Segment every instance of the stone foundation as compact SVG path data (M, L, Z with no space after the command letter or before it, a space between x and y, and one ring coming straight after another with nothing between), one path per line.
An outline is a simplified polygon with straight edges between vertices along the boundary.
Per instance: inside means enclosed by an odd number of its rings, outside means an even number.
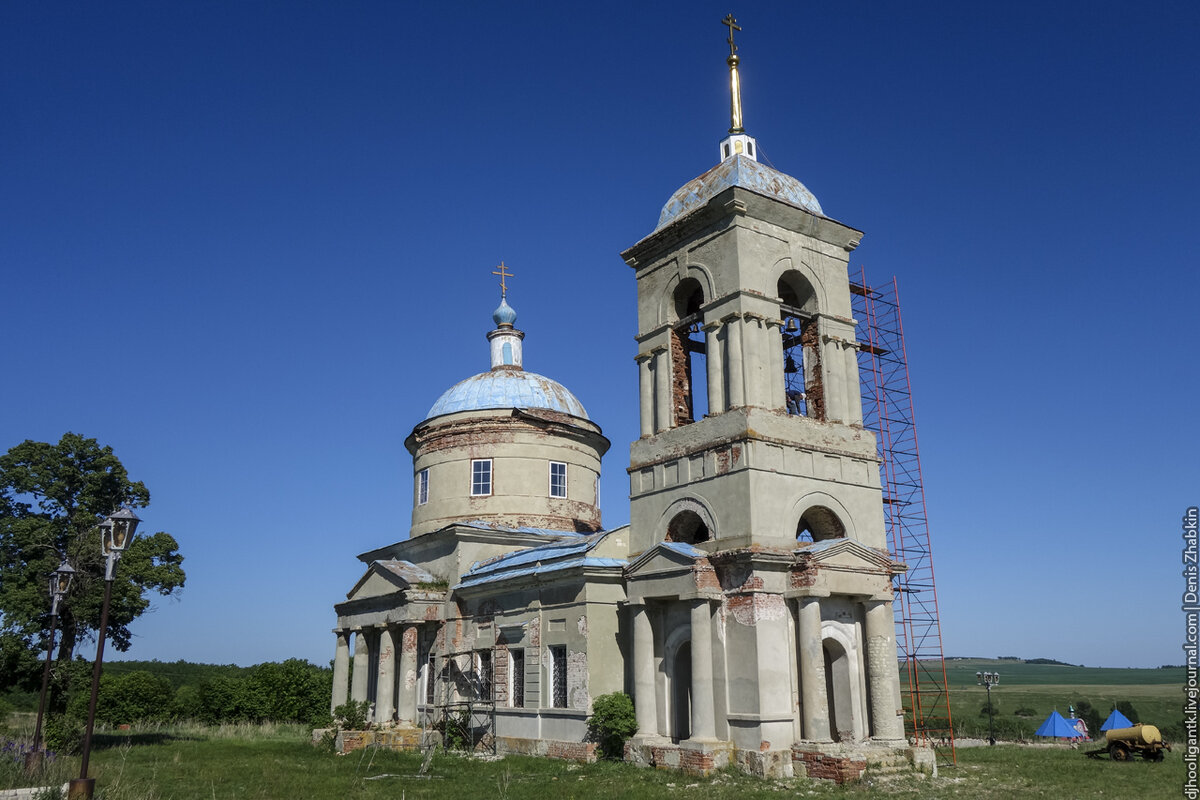
M537 740L512 737L498 737L495 741L497 755L525 755L588 763L596 762L598 745L594 743L547 740ZM360 731L338 730L335 741L335 752L344 754L372 746L401 751L421 749L423 730L415 727L396 727L376 730ZM312 743L316 746L330 729L319 729L312 732ZM440 746L442 737L435 731L429 731L428 735L432 744ZM476 748L490 751L492 742L489 734Z
M638 741L632 740L626 743L624 759L634 765L681 771L688 775L706 776L731 764L732 745L727 742L697 742L685 741L675 745L665 740L654 740Z
M792 745L791 751L795 775L814 779L827 780L840 784L858 781L868 769L874 773L890 773L920 771L936 777L937 772L935 755L931 749L899 746L893 747L866 742L858 744L820 743L799 742Z

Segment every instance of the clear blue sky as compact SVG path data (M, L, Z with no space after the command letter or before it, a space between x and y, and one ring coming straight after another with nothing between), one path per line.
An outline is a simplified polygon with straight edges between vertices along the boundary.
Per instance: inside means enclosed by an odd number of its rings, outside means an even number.
M739 17L746 126L772 164L807 184L830 216L867 232L851 261L878 280L898 275L913 378L947 654L1038 656L1111 667L1183 663L1179 517L1200 498L1197 458L1197 258L1200 5L1184 2L755 4L262 2L6 3L0 6L0 254L5 349L0 411L0 448L74 431L106 442L153 494L144 525L175 534L186 557L187 588L135 624L131 657L247 664L296 656L323 663L333 656L333 608L362 572L356 554L407 536L412 475L403 440L444 388L487 367L486 335L498 292L490 271L502 258L517 273L509 295L526 333L526 367L567 384L613 441L601 487L606 525L627 522L627 444L637 436L634 276L617 254L650 232L668 195L713 165L728 121L723 15Z

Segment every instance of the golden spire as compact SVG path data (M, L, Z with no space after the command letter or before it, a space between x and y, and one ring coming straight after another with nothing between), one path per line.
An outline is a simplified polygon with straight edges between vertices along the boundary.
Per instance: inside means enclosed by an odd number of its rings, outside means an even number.
M502 260L500 265L491 273L500 276L500 283L502 290L502 299L506 297L506 289L507 291L506 280L507 277L516 277L512 272L507 272L507 268Z
M730 70L731 98L731 126L729 130L729 134L740 134L744 132L742 121L742 113L740 93L740 83L738 71L739 58L736 53L737 48L734 39L734 32L742 30L731 13L724 18L723 22L729 29L729 36L728 41L730 48L730 54L727 59Z

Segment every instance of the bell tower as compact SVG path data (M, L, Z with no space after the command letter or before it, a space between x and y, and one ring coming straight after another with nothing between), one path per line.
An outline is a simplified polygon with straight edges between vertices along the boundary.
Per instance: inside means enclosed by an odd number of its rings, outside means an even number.
M847 260L863 233L826 216L816 198L802 183L759 162L757 142L742 130L739 64L730 28L731 128L720 146L721 163L676 191L663 208L655 231L622 254L637 279L640 404L640 438L632 444L630 471L635 553L664 540L684 541L707 550L760 544L784 548L800 540L847 536L873 548L887 548L873 434L864 432ZM803 497L820 497L822 510L805 516ZM671 510L692 512L680 521Z
M799 181L759 162L758 143L743 130L735 21L728 16L731 125L716 166L676 191L663 207L655 231L622 254L637 281L640 436L630 447L631 561L625 572L633 638L633 691L639 729L631 744L635 759L653 762L669 743L678 743L681 763L730 764L731 752L762 775L819 774L829 758L854 771L844 746L869 747L878 759L892 758L904 742L892 612L892 579L906 568L888 556L875 435L863 428L848 260L863 234L827 216L814 195Z

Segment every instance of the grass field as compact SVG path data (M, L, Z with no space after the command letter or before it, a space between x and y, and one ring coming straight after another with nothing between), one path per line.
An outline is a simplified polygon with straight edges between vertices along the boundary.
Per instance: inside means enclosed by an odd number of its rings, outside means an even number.
M1065 748L1003 746L960 749L959 765L941 770L937 779L910 775L867 778L857 785L842 787L801 779L763 780L728 771L704 780L673 773L610 763L587 765L520 757L488 761L452 754L436 754L426 777L418 777L421 757L371 749L339 757L310 746L303 728L268 726L218 729L180 728L101 737L91 763L102 800L232 800L296 798L322 800L513 798L560 800L619 797L623 800L693 797L747 800L785 796L871 798L981 798L1172 798L1179 797L1184 773L1179 753L1170 753L1164 763L1117 763L1087 759L1080 751ZM72 778L78 760L64 759L52 767L45 783Z
M1117 702L1128 701L1135 707L1142 722L1157 725L1168 740L1182 739L1184 669L1128 669L1092 668L1026 663L1003 660L947 660L947 676L956 731L961 735L978 736L987 730L987 715L981 712L986 702L986 690L976 682L976 671L999 671L1002 682L992 690L992 700L998 711L996 718L999 738L1009 738L1019 721L1022 729L1036 728L1055 708L1066 717L1070 705L1086 699L1105 718Z

